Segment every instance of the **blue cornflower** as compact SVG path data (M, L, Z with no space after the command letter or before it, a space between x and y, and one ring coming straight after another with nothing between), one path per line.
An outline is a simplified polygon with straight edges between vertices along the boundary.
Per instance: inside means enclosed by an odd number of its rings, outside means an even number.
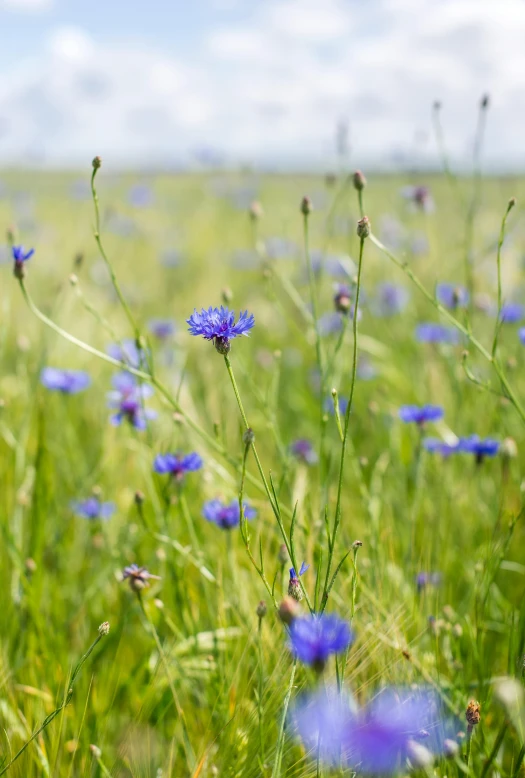
M145 184L137 184L130 189L129 194L129 202L136 207L143 207L152 206L154 199L154 194L151 188Z
M303 663L312 665L319 670L323 668L330 655L344 651L352 642L353 636L348 623L335 614L316 614L294 619L290 627L290 647L294 655Z
M303 561L298 576L294 567L290 568L289 573L290 574L288 589L288 595L299 602L303 599L303 593L299 579L309 568L311 566Z
M148 327L151 333L161 340L167 339L174 334L176 328L174 322L168 319L153 319L148 322Z
M208 340L213 340L215 347L220 354L227 355L230 349L230 341L240 335L248 335L248 331L254 326L255 322L253 314L248 314L248 311L240 312L238 320L235 324L235 313L222 305L220 308L214 308L202 309L200 313L195 309L193 315L186 321L190 325L189 332L195 336L201 336Z
M441 582L441 574L438 572L419 572L415 578L416 586L419 592L420 592L425 588L429 586L434 587L438 586Z
M12 255L14 262L14 276L20 280L24 279L25 273L24 263L30 259L36 251L33 249L26 251L22 245L12 246Z
M298 439L291 444L290 451L297 459L309 465L313 465L317 463L318 457L314 449L311 441L307 439Z
M415 333L416 339L422 343L438 343L457 344L459 341L459 333L455 328L431 322L418 324Z
M160 577L152 574L144 567L140 567L134 563L132 565L126 566L122 572L122 580L129 579L130 588L136 593L138 593L149 585L149 580L160 580Z
M46 367L41 371L40 378L42 384L49 390L56 390L66 394L75 394L84 390L90 385L91 381L90 376L85 371L69 370L63 370L58 368Z
M138 369L147 365L147 353L145 349L138 347L136 341L132 339L124 339L119 345L118 343L110 344L107 348L107 352L112 358L124 363L130 367Z
M469 294L466 288L462 286L443 282L436 285L436 298L441 304L449 308L454 309L466 306L469 300Z
M377 284L375 298L372 300L371 305L372 312L377 316L381 316L385 317L397 314L403 311L407 304L410 295L408 291L405 287L396 285L388 282Z
M93 496L84 500L78 501L73 501L71 504L71 508L77 516L89 520L94 520L98 519L105 520L109 519L116 509L114 502L101 502L97 497Z
M123 420L128 420L131 425L139 430L146 429L146 419L154 419L157 415L155 411L144 408L144 400L153 394L153 389L148 385L139 385L134 377L128 373L120 373L113 377L112 382L115 390L108 393L108 407L117 409L117 413L110 417L110 422L115 426L120 425Z
M493 457L498 453L500 445L498 441L490 438L482 439L477 435L472 435L465 438L461 438L459 442L459 450L466 453L472 453L475 457L477 463L480 464L487 457Z
M403 405L399 410L399 417L403 422L408 423L413 422L421 426L425 423L440 420L444 415L444 409L438 406L428 405L421 406L411 405Z
M205 503L203 507L203 515L205 519L215 524L223 529L231 529L239 525L240 521L240 513L238 500L234 500L228 505L217 499L213 499ZM246 519L251 519L255 517L258 512L247 503L243 503L243 511Z
M345 284L336 284L334 291L334 302L335 310L339 313L345 314L348 313L352 305L352 291L349 285Z
M500 313L500 322L513 324L522 320L525 313L525 309L523 305L513 302L505 302L502 306Z
M460 443L458 440L456 443L452 444L447 443L437 438L428 437L423 439L423 447L430 453L438 453L445 458L460 451Z
M153 466L154 471L160 474L170 474L176 481L181 482L186 474L201 469L203 465L203 461L199 454L193 452L187 455L169 453L156 455Z
M519 329L518 334L520 342L524 345L525 345L525 327L523 327Z

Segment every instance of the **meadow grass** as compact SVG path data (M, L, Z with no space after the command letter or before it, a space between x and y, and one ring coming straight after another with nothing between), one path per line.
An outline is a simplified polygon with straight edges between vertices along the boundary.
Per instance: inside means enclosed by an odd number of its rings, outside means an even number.
M505 679L522 681L525 623L522 487L525 387L519 324L502 323L492 363L470 340L491 354L498 309L482 310L486 296L496 304L498 235L510 196L519 202L509 214L501 250L501 301L524 302L522 258L525 238L518 179L451 180L444 176L412 176L429 187L437 208L426 214L399 195L408 178L370 175L362 200L374 234L361 240L355 232L361 209L350 181L327 186L322 178L239 174L153 176L147 179L154 201L140 207L128 201L137 176L106 176L103 167L97 176L101 239L132 318L150 350L156 386L148 405L159 413L144 431L110 424L106 396L118 367L87 352L44 324L27 306L7 251L0 267L0 485L1 570L5 588L0 615L0 772L52 712L61 709L7 771L10 776L152 776L308 776L333 774L300 744L284 706L315 686L340 681L362 705L387 685L433 688L453 722L458 755L420 768L419 775L521 776L525 718L519 691ZM7 195L0 203L0 223L16 228L16 242L36 248L23 283L38 310L59 328L106 355L108 344L136 337L93 236L95 217L89 192L71 193L77 177L64 174L14 172L4 174ZM290 562L285 543L297 569L305 559L303 613L325 609L350 621L356 638L349 651L328 663L322 676L293 658L276 607L287 593ZM414 331L421 322L447 322L409 277L380 250L376 235L433 296L436 282L473 285L470 304L451 312L465 333L455 345L419 343ZM235 338L227 361L211 345L188 334L185 322L194 309L222 304L256 316L250 338ZM332 388L345 400L351 392L354 360L353 321L341 332L325 333L315 320L333 312L334 282L353 283L361 248L362 258L355 389L350 414L334 414ZM429 453L421 443L426 434L450 441L473 434L517 443L517 456L508 442L494 458ZM258 516L228 532L202 518L203 504L210 499L239 500L239 490ZM178 484L152 470L156 454L198 451L205 465ZM92 386L75 396L48 390L39 379L45 366L89 371ZM392 316L377 316L376 286L384 281L404 286L410 295L405 309ZM444 419L422 430L397 418L400 405L428 403L444 407ZM70 503L94 494L117 505L109 521L89 521L74 515ZM134 562L160 577L137 595L122 579L122 570ZM160 343L146 326L155 317L175 320L176 334ZM319 460L310 466L289 453L293 441L309 438ZM106 620L112 625L85 662L69 695L72 672ZM227 369L229 362L261 463L259 472ZM275 236L294 242L289 256L270 257L264 241ZM464 711L472 698L481 703L481 721L468 738ZM320 250L322 271L309 274L304 252L305 225L311 251ZM331 255L350 257L348 277L331 277ZM439 573L438 585L416 586L421 572ZM265 215L251 220L247 209L252 198L261 201ZM315 208L306 218L299 206L305 193ZM255 609L263 599L268 612L259 618ZM339 467L347 422L346 459ZM342 765L332 771L337 775L355 774Z

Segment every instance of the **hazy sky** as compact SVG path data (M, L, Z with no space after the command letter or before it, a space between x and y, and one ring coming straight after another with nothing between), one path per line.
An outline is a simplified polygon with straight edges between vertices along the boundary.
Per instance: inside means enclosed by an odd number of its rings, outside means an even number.
M349 122L353 164L384 164L396 158L435 160L435 147L429 127L432 101L440 99L447 142L454 157L467 161L480 96L487 91L492 98L486 140L486 163L525 166L525 0L184 0L0 0L0 163L43 160L51 164L85 164L96 153L116 164L170 164L190 159L195 149L212 147L229 160L263 164L334 166L335 125L342 119Z

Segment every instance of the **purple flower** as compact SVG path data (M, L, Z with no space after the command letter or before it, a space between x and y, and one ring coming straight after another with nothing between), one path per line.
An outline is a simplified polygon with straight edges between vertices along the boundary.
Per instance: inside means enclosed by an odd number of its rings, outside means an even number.
M319 688L314 694L308 694L301 696L291 711L290 719L304 745L306 750L310 752L313 759L319 757L320 763L335 766L341 762L345 765L348 755L345 751L346 741L355 723L356 712L354 702L344 693L340 693L336 687Z
M195 309L193 315L186 321L190 325L189 332L195 336L201 336L208 340L213 340L216 350L222 354L227 354L230 349L230 341L240 335L248 335L248 331L254 326L255 322L253 314L248 315L248 311L240 312L238 320L235 324L235 313L222 306L217 308L202 309L200 313Z
M154 198L154 194L150 187L144 184L137 184L130 189L129 194L129 201L133 206L140 207L146 207L152 205Z
M203 515L206 520L215 524L223 529L231 529L239 525L240 521L240 515L239 504L237 500L233 500L230 504L226 505L218 499L214 499L205 503L203 507ZM256 510L246 503L243 503L243 511L246 519L253 519L256 515Z
M460 307L464 307L468 304L469 298L469 294L466 288L460 285L456 285L449 283L439 283L436 287L436 297L439 302L448 308L455 309Z
M17 246L12 246L12 255L14 262L14 274L17 279L22 280L25 275L24 263L30 259L36 251L33 249L26 251L22 245Z
M472 435L465 438L461 438L459 442L459 450L466 453L470 453L474 455L477 462L479 464L487 457L493 457L499 452L500 442L490 438L482 439L477 435Z
M340 653L346 649L352 642L353 636L348 623L335 614L323 614L294 618L290 628L290 647L294 655L303 663L312 665L318 669L322 669L331 654Z
M377 316L381 316L385 317L397 314L403 311L408 302L409 296L409 292L405 287L396 285L388 282L378 284L376 291L376 295L371 304L372 312Z
M107 348L107 352L110 357L138 370L147 365L147 352L143 349L138 347L136 341L132 339L124 339L119 345L118 343L110 344Z
M202 468L203 464L203 460L195 451L187 455L175 454L169 453L156 455L153 467L154 471L160 474L169 474L178 482L182 482L186 473L196 471Z
M525 327L523 327L519 329L518 334L520 342L524 345L525 345Z
M459 441L453 444L447 443L437 438L428 437L423 439L423 448L430 453L438 453L445 458L461 450Z
M403 422L408 423L414 422L420 426L427 422L431 422L439 420L444 417L444 412L442 408L438 406L428 405L421 406L411 405L403 405L399 410L399 417Z
M46 367L41 372L40 378L41 382L47 389L59 391L65 394L75 394L84 390L90 385L91 381L90 377L85 371L70 370L66 370L50 367Z
M455 328L431 322L418 324L415 333L416 339L422 343L438 343L457 344L459 341L459 333Z
M520 304L512 302L507 302L502 305L500 313L500 322L513 324L522 320L525 312L524 306Z
M105 520L109 519L116 509L114 502L102 502L96 497L92 496L84 500L78 501L73 501L71 504L71 508L77 516L89 520L94 520L98 519Z
M347 284L336 284L334 292L334 303L335 309L338 313L347 314L352 306L352 291Z
M419 572L416 576L415 580L418 591L421 592L424 588L429 587L437 587L441 582L441 574L437 572Z
M344 314L341 312L334 312L330 313L327 313L318 318L318 323L319 333L323 336L341 332L344 326ZM354 306L351 305L346 314L353 321ZM358 323L362 318L362 311L358 307L357 316Z
M293 456L294 456L299 460L309 465L313 465L317 463L318 457L310 440L306 439L298 439L291 444L290 449Z
M112 382L115 390L108 393L108 407L117 409L117 413L110 417L110 421L116 427L126 420L138 430L146 429L146 420L156 418L156 412L143 407L145 399L153 394L153 389L148 385L139 385L136 380L131 374L123 372L114 376Z
M347 255L326 255L320 250L312 250L310 254L313 272L317 274L322 271L333 277L345 277L350 278L354 276L357 271L357 266Z
M303 561L298 576L294 567L290 568L289 573L290 574L288 589L288 595L299 602L303 599L303 591L299 579L309 568L311 566Z
M176 328L174 322L168 319L153 319L148 322L148 327L151 333L161 340L167 339L174 334Z
M140 567L134 563L124 568L122 575L123 580L129 579L130 588L137 593L149 585L149 580L160 580L160 577L152 574L144 567Z
M430 213L434 211L434 202L429 189L425 186L420 185L418 186L406 186L401 191L402 196L409 201L418 209L426 213Z

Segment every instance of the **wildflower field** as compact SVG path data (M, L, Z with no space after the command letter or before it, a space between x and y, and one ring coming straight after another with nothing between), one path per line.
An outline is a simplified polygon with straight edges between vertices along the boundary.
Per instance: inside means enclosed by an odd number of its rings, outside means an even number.
M509 777L525 776L525 704L522 691L525 638L525 571L522 467L525 436L525 294L523 282L525 223L520 206L524 180L416 174L395 177L342 173L335 178L221 173L150 176L116 175L97 158L81 175L9 172L2 176L0 221L8 237L0 251L0 559L3 587L0 621L0 773L19 778L101 776L124 778L387 775Z

